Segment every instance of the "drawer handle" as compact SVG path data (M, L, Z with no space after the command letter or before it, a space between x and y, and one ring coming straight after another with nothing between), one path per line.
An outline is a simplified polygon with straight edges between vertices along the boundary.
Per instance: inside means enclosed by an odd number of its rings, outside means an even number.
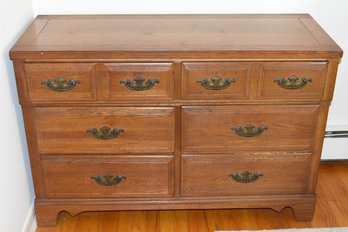
M54 91L61 92L65 91L72 90L76 85L81 83L80 80L72 80L74 79L68 80L63 77L59 77L53 80L45 80L41 81L41 84L43 84L47 86L50 89Z
M126 179L126 176L118 176L120 175L115 176L111 174L108 173L108 174L102 176L96 175L98 176L92 176L91 179L95 181L97 184L105 186L110 186L119 184L119 183L125 179Z
M128 89L138 91L142 91L151 89L157 82L158 85L159 81L158 79L150 79L146 80L142 77L138 76L132 80L131 79L121 80L120 83L125 85Z
M263 125L261 125L257 127L256 126L252 124L249 124L243 127L241 126L236 126L232 128L239 136L246 137L255 137L260 135L264 131L268 129L268 127Z
M287 79L283 78L278 78L274 79L274 82L278 84L281 87L285 89L295 90L296 89L300 89L304 87L310 82L312 82L312 79L306 77L300 78L294 75Z
M248 171L245 171L241 173L232 173L228 175L228 176L232 178L236 181L240 183L249 183L254 182L258 180L260 176L264 176L263 175L262 173L256 173L258 172L252 173Z
M236 82L236 80L232 78L226 78L222 80L222 78L217 76L215 76L208 79L197 80L197 83L199 83L205 88L209 90L222 90L228 88L231 84Z
M88 130L86 131L90 133L97 139L104 140L108 140L117 138L120 134L124 132L124 130L119 128L114 128L112 129L108 127L105 126L99 129L95 128L86 129Z

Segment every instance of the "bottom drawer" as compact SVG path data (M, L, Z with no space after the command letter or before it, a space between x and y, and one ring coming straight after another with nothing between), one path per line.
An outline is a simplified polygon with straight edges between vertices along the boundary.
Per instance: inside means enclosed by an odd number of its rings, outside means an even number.
M186 155L182 157L181 194L187 196L197 195L208 196L212 195L216 196L221 195L252 195L275 194L283 194L304 193L306 190L310 154L286 154L282 154L224 155Z
M173 195L173 158L169 156L158 156L154 157L148 156L125 156L121 157L105 156L71 156L65 155L64 157L60 156L42 156L43 182L47 198L97 198L128 197L167 197Z

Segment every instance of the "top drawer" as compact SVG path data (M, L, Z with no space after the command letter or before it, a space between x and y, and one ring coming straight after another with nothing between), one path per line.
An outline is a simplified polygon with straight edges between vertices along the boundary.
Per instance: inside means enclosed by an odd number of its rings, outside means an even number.
M99 100L103 101L156 100L168 100L173 98L174 74L174 65L171 63L76 63L28 63L24 65L25 70L29 94L31 102L59 102L94 101Z
M261 63L261 68L259 78L258 99L283 99L292 100L309 99L317 100L321 99L324 90L327 64L326 62L269 62L265 63Z
M91 70L95 63L28 63L24 66L26 74L26 77L30 100L33 102L65 101L95 100L97 99L96 90L96 82Z
M249 85L250 79L251 63L245 62L184 62L182 69L182 81L183 99L200 99L235 100L247 99L249 94Z

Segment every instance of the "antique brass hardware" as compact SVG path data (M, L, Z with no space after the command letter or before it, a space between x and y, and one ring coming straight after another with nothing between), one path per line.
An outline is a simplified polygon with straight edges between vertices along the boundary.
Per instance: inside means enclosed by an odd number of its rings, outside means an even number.
M54 91L61 92L65 91L72 90L76 85L81 83L80 80L72 80L74 79L68 80L63 77L59 77L53 80L45 80L41 81L41 84L43 84L47 86L50 89Z
M282 77L274 79L274 82L278 84L281 87L285 89L295 90L296 89L300 89L304 87L310 82L312 82L312 79L306 77L300 78L294 75L286 79Z
M130 79L121 80L120 83L125 85L128 89L138 91L142 91L151 89L157 82L158 85L159 81L158 79L151 79L145 80L143 77L139 76L132 80Z
M246 137L253 137L258 136L264 131L268 129L268 127L263 125L261 125L257 127L255 125L251 124L247 124L247 125L243 127L241 126L236 126L232 128L231 129L235 131L239 136Z
M115 176L109 173L107 174L102 176L98 175L96 176L92 176L91 179L95 181L97 184L105 186L110 186L119 184L122 181L126 179L126 176L118 176L120 175Z
M222 78L218 76L214 76L209 79L207 79L197 80L197 83L199 83L205 88L211 90L222 90L228 88L231 84L236 82L236 80L232 78L226 78L222 80Z
M104 140L108 140L117 138L120 134L124 132L124 130L119 128L114 128L112 129L108 127L104 126L100 129L94 128L87 129L87 132L91 133L96 139Z
M241 173L232 173L228 175L228 176L232 178L236 181L240 183L249 183L257 181L260 176L264 176L263 175L262 173L256 173L258 172L252 173L248 171L245 171Z

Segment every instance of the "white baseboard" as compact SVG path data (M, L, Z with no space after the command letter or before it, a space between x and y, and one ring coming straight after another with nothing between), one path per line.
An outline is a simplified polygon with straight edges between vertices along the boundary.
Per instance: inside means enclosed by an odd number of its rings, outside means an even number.
M35 211L34 205L33 203L28 212L27 219L26 217L25 223L23 227L22 232L36 232L37 226L36 216Z

